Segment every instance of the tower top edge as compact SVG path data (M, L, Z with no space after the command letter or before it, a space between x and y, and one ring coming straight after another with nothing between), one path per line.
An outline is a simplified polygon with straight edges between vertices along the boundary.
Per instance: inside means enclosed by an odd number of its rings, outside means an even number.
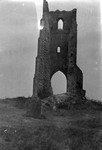
M48 11L51 13L70 13L77 12L77 9L75 8L69 11L63 10L62 11L58 9L54 11Z

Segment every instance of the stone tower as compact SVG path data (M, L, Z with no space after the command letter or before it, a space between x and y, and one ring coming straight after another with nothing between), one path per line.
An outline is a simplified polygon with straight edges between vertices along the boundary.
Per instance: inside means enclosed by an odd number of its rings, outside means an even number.
M66 76L67 82L66 92L67 92L69 96L70 96L74 94L85 96L85 92L83 89L83 74L81 70L79 68L76 63L77 49L77 32L76 13L76 9L74 9L70 11L58 11L60 10L53 11L49 11L49 9L48 4L46 0L44 0L43 5L43 14L42 18L40 22L44 29L40 30L40 35L38 41L38 53L36 59L36 64L34 80L33 87L33 96L35 97L44 98L54 94L51 85L51 79L54 74L58 71L60 71ZM63 27L59 28L59 22L62 21L62 26Z

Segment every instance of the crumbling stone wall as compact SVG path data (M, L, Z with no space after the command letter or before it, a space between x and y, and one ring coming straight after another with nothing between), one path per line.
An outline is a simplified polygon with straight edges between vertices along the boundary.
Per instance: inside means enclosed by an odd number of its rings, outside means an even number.
M54 73L58 71L60 71L64 73L66 77L67 81L67 87L66 91L69 95L74 94L80 94L84 95L86 93L83 89L83 74L81 70L79 68L76 63L77 49L77 30L76 13L76 9L74 9L70 11L58 11L60 10L53 11L49 11L48 4L46 0L44 0L43 7L43 16L41 20L41 26L42 24L44 29L40 30L40 35L38 41L38 54L36 58L36 66L33 86L33 96L44 98L54 94L51 85L51 79ZM60 19L63 21L63 29L58 29L58 23ZM60 50L58 52L58 46Z

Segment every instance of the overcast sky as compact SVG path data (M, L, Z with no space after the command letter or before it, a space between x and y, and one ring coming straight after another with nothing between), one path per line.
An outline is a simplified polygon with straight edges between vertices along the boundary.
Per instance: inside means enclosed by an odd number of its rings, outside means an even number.
M27 2L27 0L23 2L19 0L10 0L12 1L4 0L0 2L0 98L10 97L23 96L32 96L33 79L35 68L35 58L37 53L37 49L38 29L38 20L40 19L42 11L42 1L38 3L35 3L31 1ZM77 7L77 12L78 34L78 44L77 51L78 55L77 57L78 65L83 72L84 78L84 88L86 91L88 97L102 100L102 77L101 79L102 73L102 67L101 32L101 27L100 4L98 0L94 0L94 4L91 0L87 1L80 2L82 1L67 1L53 2L48 0L49 2L49 6L50 10L54 10L58 9L63 10L70 10ZM65 80L64 74L61 76L53 79L55 86L54 91L60 92L64 92L65 88L64 80ZM55 87L60 87L59 89Z

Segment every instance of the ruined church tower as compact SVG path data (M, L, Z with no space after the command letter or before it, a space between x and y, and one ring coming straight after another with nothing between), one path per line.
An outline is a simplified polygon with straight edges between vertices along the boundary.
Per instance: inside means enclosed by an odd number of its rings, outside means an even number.
M33 88L33 96L35 97L44 98L53 95L53 90L51 86L51 79L54 74L58 71L60 71L66 76L67 82L66 93L70 96L74 94L79 94L84 96L85 95L85 91L83 89L83 74L82 72L77 65L77 30L76 13L76 9L74 9L70 11L58 11L60 10L53 11L49 11L48 2L44 0L43 5L43 14L42 18L40 22L42 27L44 28L40 30L40 34L38 40L38 53L36 59L36 63L34 79ZM60 28L59 25L60 21L62 21L62 25Z

